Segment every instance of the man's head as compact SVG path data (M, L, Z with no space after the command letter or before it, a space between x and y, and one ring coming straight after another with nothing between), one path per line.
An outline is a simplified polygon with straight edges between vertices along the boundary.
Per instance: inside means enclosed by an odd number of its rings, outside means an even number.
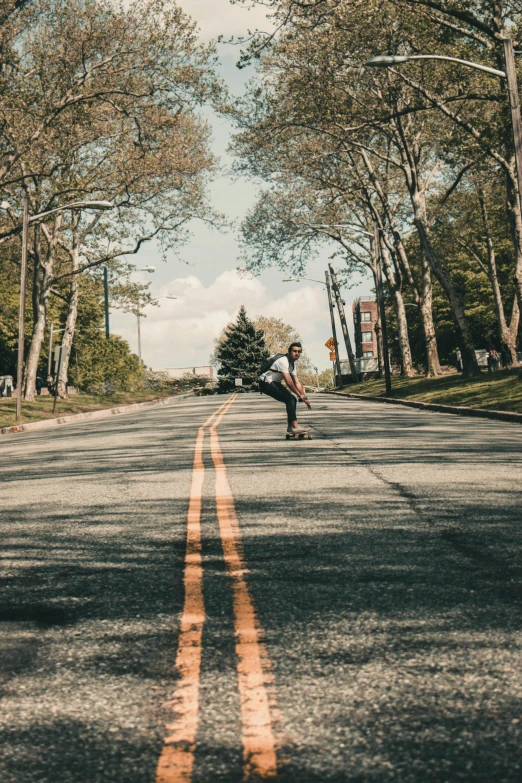
M302 347L300 342L293 342L288 349L288 355L293 362L297 361L301 357L302 351Z

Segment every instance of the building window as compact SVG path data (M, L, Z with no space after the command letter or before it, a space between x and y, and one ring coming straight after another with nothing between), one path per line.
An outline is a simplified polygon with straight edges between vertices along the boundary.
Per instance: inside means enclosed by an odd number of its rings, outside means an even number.
M371 331L367 332L362 332L362 341L365 342L373 342L373 335Z
M374 356L374 352L372 351L364 351L363 354L363 358L373 358Z
M372 313L368 311L369 312L362 312L361 315L361 320L364 322L371 322L372 320Z

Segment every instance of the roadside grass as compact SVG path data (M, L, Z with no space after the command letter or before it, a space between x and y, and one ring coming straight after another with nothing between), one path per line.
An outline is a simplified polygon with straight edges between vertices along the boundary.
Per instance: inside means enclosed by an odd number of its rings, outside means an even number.
M450 374L435 378L420 376L413 378L403 378L392 376L392 396L401 399L502 411L522 412L522 379L519 379L520 369L500 370L494 373L485 372L477 378L462 378L460 374ZM377 379L344 386L344 391L375 396L385 396L385 387L384 380Z
M63 400L58 397L55 413L52 412L54 398L49 395L37 397L33 402L22 400L22 423L26 423L78 413L87 412L157 399L176 394L172 389L160 390L139 391L131 392L117 392L111 395L91 394L78 393ZM16 398L0 398L0 428L15 425L15 414Z

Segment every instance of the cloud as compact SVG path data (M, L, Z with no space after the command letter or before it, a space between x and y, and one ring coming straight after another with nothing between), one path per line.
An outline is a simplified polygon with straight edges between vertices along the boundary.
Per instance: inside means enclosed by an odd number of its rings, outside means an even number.
M237 4L232 5L229 0L178 0L178 5L197 22L202 40L209 40L222 35L226 37L245 35L249 29L254 30L258 28L265 30L269 29L269 23L266 17L267 9L257 5L251 9Z
M155 367L181 367L207 363L214 346L214 341L229 322L235 320L240 306L244 305L250 318L263 315L281 318L297 330L307 348L320 344L328 322L328 313L324 290L318 286L303 286L275 299L270 296L265 286L256 278L240 276L234 269L222 273L206 287L196 275L176 278L153 292L155 296L175 295L177 300L159 299L160 308L148 307L141 324L143 358L147 365ZM114 313L111 322L111 331L118 333L128 340L133 350L137 350L136 317ZM314 360L323 364L326 358L324 347L320 353L313 351Z

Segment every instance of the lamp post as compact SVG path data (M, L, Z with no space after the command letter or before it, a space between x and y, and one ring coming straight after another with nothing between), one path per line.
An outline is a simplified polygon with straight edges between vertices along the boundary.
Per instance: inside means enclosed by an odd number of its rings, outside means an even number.
M149 265L144 267L120 274L113 278L109 279L108 274L108 267L104 266L103 270L104 278L104 298L105 320L105 327L106 339L110 339L110 328L109 305L109 283L114 281L126 275L130 275L134 271L144 271L151 274L155 272L155 267ZM138 325L138 333L139 331L139 323Z
M139 310L136 312L137 318L137 324L138 346L138 357L141 364L142 359L141 346L141 329L140 322L141 314ZM165 295L156 298L159 299L165 299L174 300L178 298L172 295Z
M106 210L114 207L110 201L77 201L30 216L29 211L29 194L25 193L23 201L23 214L22 225L0 236L8 236L16 234L21 230L22 234L21 271L20 294L17 372L16 424L21 421L21 409L23 374L25 325L25 304L28 236L29 226L40 222L52 214L70 209L83 209ZM0 205L1 209L9 209L8 201L2 201Z
M335 345L335 365L339 381L339 387L343 389L341 368L339 356L338 343L336 336L336 331L334 313L333 302L330 281L328 271L325 271L325 282L318 280L304 277L283 279L283 282L301 282L301 280L318 283L326 287L332 327L332 335ZM334 385L335 383L335 372L334 374Z
M520 207L522 213L522 124L513 42L510 36L503 36L503 45L506 70L502 71L491 67L458 58L441 55L408 55L376 56L366 61L365 65L371 67L386 68L416 60L442 60L456 63L506 80L508 96L510 105L516 168Z

